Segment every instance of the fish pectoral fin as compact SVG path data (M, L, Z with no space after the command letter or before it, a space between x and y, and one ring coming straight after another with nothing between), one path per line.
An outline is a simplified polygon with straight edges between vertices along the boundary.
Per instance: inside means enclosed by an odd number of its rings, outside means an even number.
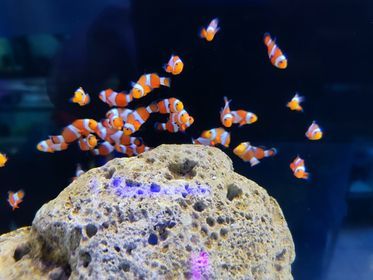
M246 124L246 121L245 120L241 120L243 121L239 122L239 125L240 127Z

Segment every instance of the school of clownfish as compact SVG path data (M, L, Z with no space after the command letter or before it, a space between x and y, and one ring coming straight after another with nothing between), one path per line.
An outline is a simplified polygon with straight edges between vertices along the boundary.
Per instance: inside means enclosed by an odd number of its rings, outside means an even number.
M102 90L99 94L99 99L112 108L106 113L106 118L98 122L92 119L77 119L63 129L60 135L51 136L37 144L37 150L50 153L66 150L70 144L77 141L81 151L91 151L94 155L107 156L115 150L130 157L140 154L150 149L143 141L141 137L133 136L150 117L153 113L165 114L169 116L166 123L155 122L154 128L159 131L166 131L170 133L183 132L194 123L194 119L185 109L182 101L174 97L156 101L145 107L139 107L133 110L126 107L134 100L144 97L154 90L160 87L170 87L171 83L169 77L161 77L155 73L141 75L136 83L132 82L130 92L117 92L111 89ZM231 110L228 98L224 96L224 106L220 112L220 121L225 128L230 128L234 124L241 126L254 123L259 119L254 113L243 110ZM233 149L233 153L252 166L258 165L263 158L275 156L277 152L275 148L267 149L263 147L252 146L249 142L243 142ZM221 145L228 148L231 140L230 133L222 127L202 131L200 138L192 139L193 144L198 144L212 146ZM288 64L286 57L269 33L265 33L263 40L266 47L271 64L278 69L286 69ZM290 164L290 168L296 178L303 179L309 179L310 175L307 171L304 160L298 155ZM199 35L208 42L212 42L216 34L220 30L218 18L214 18L206 28L201 28ZM167 64L163 67L165 72L174 75L179 75L183 70L184 64L179 56L172 55ZM90 103L91 97L80 86L69 101L83 107ZM304 135L310 140L320 140L323 136L323 132L314 120ZM21 203L25 194L22 189L17 192L8 191L8 201L13 210ZM305 98L297 94L285 105L292 111L303 112L302 102ZM4 167L8 159L5 154L0 153L0 167ZM84 172L78 164L74 180Z

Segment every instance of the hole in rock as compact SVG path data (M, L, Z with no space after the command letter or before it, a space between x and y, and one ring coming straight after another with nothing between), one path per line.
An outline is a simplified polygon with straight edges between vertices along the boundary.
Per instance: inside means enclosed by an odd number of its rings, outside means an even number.
M231 201L236 198L240 197L242 194L242 190L234 184L230 184L229 186L228 184L227 191L227 199Z
M97 227L93 224L89 224L85 226L85 231L88 237L90 238L96 234L97 232Z
M199 201L197 202L193 205L193 209L196 211L201 212L205 210L207 206L206 205L203 201Z
M119 267L121 269L126 272L129 272L130 270L130 263L126 261L125 261L121 263Z
M13 257L16 260L14 261L19 261L22 257L26 255L30 252L30 248L28 244L21 244L15 249Z
M89 265L91 261L91 257L89 253L87 252L82 252L80 255L80 259L82 263L82 264L84 267L88 267L88 265Z
M207 219L206 217L206 223L211 227L213 227L215 225L215 221L212 217L208 217Z
M106 179L111 179L115 172L115 168L110 168L104 176Z
M195 175L196 177L196 171L193 169L199 164L195 161L187 159L186 159L183 162L179 163L170 163L168 167L171 172L174 176L175 177L182 177L193 178Z
M157 245L158 243L158 238L156 234L152 233L149 235L148 242L150 245Z

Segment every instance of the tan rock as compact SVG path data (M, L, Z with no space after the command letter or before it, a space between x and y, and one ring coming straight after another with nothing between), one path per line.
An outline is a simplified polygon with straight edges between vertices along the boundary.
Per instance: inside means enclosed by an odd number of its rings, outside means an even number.
M189 279L193 277L204 279L291 279L291 265L295 256L292 238L280 208L274 199L269 196L265 190L252 181L233 172L231 160L219 149L197 145L162 145L135 158L114 159L102 167L93 169L82 175L62 192L57 198L44 205L37 213L33 223L30 259L33 255L36 263L48 260L48 273L71 273L70 279ZM204 254L206 263L198 263L193 259ZM1 250L0 257L4 255Z

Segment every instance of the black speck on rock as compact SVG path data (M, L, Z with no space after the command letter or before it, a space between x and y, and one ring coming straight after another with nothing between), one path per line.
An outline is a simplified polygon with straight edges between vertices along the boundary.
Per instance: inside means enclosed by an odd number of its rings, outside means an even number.
M121 263L119 267L121 267L119 268L126 272L130 271L130 263L126 261L125 261Z
M156 234L152 233L149 235L148 242L150 245L157 245L158 243L158 238Z
M152 192L160 192L161 187L159 187L161 186L155 183L152 183L150 186L151 193Z
M203 201L199 201L197 202L193 205L193 209L196 211L200 212L204 211L207 206L206 205Z
M88 237L90 238L96 234L97 232L97 227L93 224L89 224L85 226L85 230Z
M227 199L231 201L236 198L240 197L242 194L242 190L240 188L233 184L229 184L231 185L228 185L227 190Z

